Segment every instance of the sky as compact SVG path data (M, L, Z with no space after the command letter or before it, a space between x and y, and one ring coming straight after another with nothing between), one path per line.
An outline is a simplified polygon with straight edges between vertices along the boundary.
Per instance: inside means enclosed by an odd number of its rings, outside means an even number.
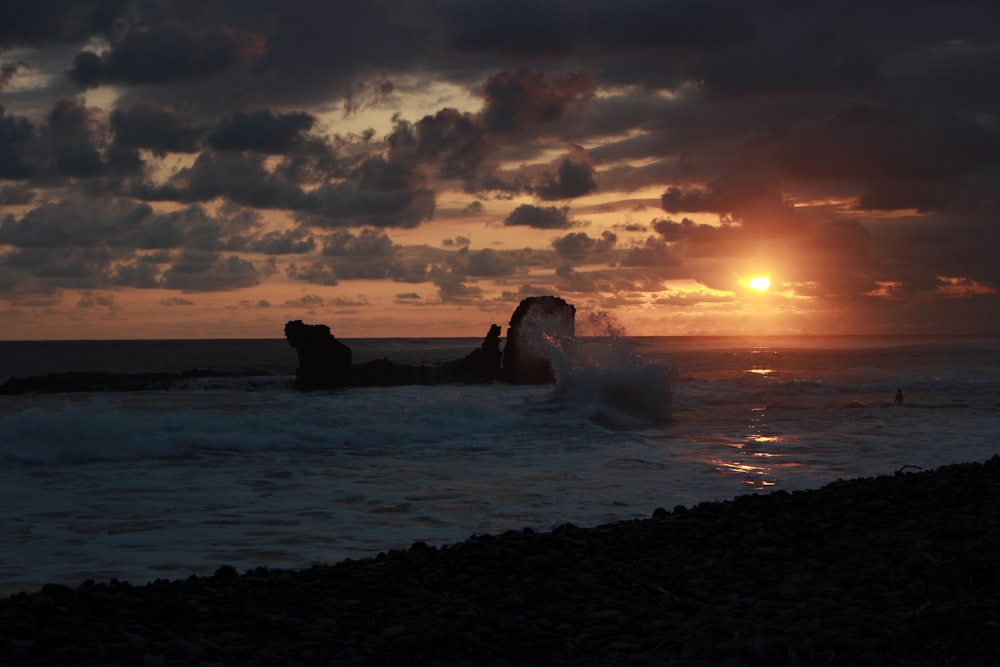
M494 322L505 326L521 298L557 294L576 306L581 333L605 321L632 335L872 334L1000 334L1000 5L993 0L844 0L821 2L778 0L329 0L36 0L7 4L0 18L0 339L279 338L288 319L327 324L338 337L482 336Z

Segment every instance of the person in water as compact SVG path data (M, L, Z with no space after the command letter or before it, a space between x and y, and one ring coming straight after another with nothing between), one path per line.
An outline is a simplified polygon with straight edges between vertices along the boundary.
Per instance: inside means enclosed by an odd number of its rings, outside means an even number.
M897 389L894 400L895 404L902 404L904 398L901 389Z

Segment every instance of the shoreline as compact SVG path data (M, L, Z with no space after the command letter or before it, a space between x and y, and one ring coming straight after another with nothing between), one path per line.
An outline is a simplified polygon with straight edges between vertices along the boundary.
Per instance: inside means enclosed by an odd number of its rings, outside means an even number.
M75 588L54 584L0 600L0 664L281 665L304 664L559 664L738 665L791 664L972 665L1000 662L1000 455L985 462L956 464L932 470L833 482L818 489L754 495L655 512L653 518L617 522L589 528L565 525L548 532L520 531L478 536L440 548L417 544L370 558L295 570L257 568L241 574L224 565L213 575L134 586L124 582L84 583Z

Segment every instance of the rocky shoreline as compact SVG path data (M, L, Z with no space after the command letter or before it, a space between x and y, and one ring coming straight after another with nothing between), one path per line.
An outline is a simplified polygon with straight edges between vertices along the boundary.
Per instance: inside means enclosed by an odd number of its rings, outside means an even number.
M653 512L653 518L582 528L566 525L546 533L527 531L478 536L440 549L418 544L373 558L295 571L259 568L242 574L225 565L212 576L134 586L124 582L84 583L74 588L53 584L0 601L0 665L384 665L1000 665L1000 456L984 462L947 466L930 472L903 470L891 476L835 482L818 490L742 496L733 500Z

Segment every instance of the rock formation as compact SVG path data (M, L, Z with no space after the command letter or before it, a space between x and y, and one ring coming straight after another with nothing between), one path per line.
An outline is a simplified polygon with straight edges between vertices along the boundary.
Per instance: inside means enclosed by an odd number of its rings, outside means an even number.
M467 383L488 383L497 380L521 384L538 384L555 382L556 377L545 350L552 345L565 346L573 342L575 307L552 295L524 299L512 315L505 349L501 352L500 345L501 327L493 323L481 345L464 358L436 365L411 365L380 359L352 365L350 348L333 337L328 326L303 324L301 320L287 322L285 329L286 338L298 353L297 385L304 389L349 386L388 386L412 384Z
M547 350L553 346L564 347L571 343L575 333L575 307L557 296L538 296L523 299L513 314L509 325L507 339L503 354L503 368L501 379L509 383L524 384L543 384L557 381Z
M492 382L497 379L501 371L502 353L500 347L500 335L502 331L500 326L492 324L481 346L462 359L444 364L445 375L451 378L446 381L453 381L471 383L485 383Z
M285 327L285 336L291 346L295 348L298 354L299 364L296 371L297 385L301 388L313 388L347 386L352 384L352 353L349 347L334 337L326 324L305 324L300 320L288 321Z

